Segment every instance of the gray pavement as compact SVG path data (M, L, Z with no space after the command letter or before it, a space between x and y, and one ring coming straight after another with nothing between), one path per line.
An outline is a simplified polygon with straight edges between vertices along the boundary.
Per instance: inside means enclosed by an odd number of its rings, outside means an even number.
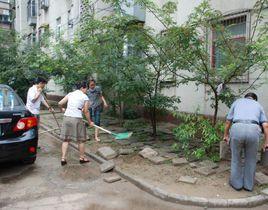
M4 164L0 166L0 209L6 210L21 209L66 209L111 210L190 210L199 210L208 208L189 206L167 202L157 198L141 190L127 181L123 179L117 182L109 184L103 181L104 178L112 175L112 173L102 174L99 171L99 165L93 161L86 165L80 165L78 161L79 157L78 152L70 147L68 153L68 165L63 168L60 164L60 148L61 144L59 140L49 134L41 134L39 142L41 149L38 153L38 157L36 163L32 165ZM262 210L268 210L268 204L262 206L249 209Z
M184 206L163 201L152 196L136 187L123 179L117 182L110 184L103 181L103 178L111 176L111 173L107 174L100 174L98 164L93 161L89 164L85 165L78 164L79 156L76 150L69 148L68 155L68 164L65 168L60 165L60 142L49 134L44 134L40 136L39 146L41 146L36 163L32 165L21 166L17 164L2 164L0 174L0 209L6 210L21 209L63 209L67 209L111 210L123 210L127 209L134 210L146 209L151 210L162 210L167 209L171 210L190 209L203 209L203 208Z

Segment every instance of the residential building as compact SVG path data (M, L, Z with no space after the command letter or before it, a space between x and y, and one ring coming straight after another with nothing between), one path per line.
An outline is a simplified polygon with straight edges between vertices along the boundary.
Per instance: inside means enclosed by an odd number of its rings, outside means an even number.
M33 43L45 30L49 30L53 32L56 38L61 35L66 39L72 39L81 19L83 12L92 11L98 11L98 16L109 15L114 9L100 0L91 1L89 5L83 4L83 0L16 0L16 13L15 28L20 34L26 36ZM257 0L211 0L210 2L212 7L222 12L225 18L222 22L226 25L232 24L233 38L237 39L241 42L245 42L251 34L252 26L256 17L253 15L253 7ZM212 111L210 97L207 91L207 87L202 85L197 89L194 83L162 90L164 94L171 95L181 96L181 102L178 106L180 111L187 112L193 112L199 109L201 114L211 115ZM127 14L135 15L139 21L143 21L145 26L151 26L159 32L163 31L164 27L150 11L144 11L138 6L134 4L134 0L128 0L130 7L123 6ZM194 8L200 4L203 0L178 0L178 10L174 15L174 19L179 26L187 21L189 15L193 12ZM268 88L267 79L267 72L256 82L264 84L254 91L258 94L260 103L264 105L265 110L268 111L268 95L265 90ZM232 84L232 88L236 90L242 87L247 87L258 78L258 70L253 74L245 75L238 81ZM221 61L219 51L213 47L213 36L210 36L211 48L211 65L215 67L219 66ZM55 91L53 94L63 94L57 86L52 80L48 86ZM219 110L219 116L224 116L227 111L227 107L221 103ZM264 8L264 22L268 23L268 8ZM162 6L168 0L155 0L154 2Z
M224 24L232 24L232 29L233 38L238 40L244 42L248 39L251 33L255 18L256 18L253 12L253 8L257 0L210 0L211 7L222 12L224 16ZM181 102L179 105L179 110L183 112L194 112L198 109L201 114L212 115L213 111L211 105L210 97L207 91L208 87L200 85L197 90L196 83L189 83L189 84L167 89L163 91L165 94L174 95L181 97ZM193 12L194 8L200 4L203 0L180 0L178 3L178 10L174 18L179 26L180 25L186 22L189 15ZM264 107L265 111L268 112L268 95L266 91L268 88L268 73L264 73L255 84L263 84L255 90L249 89L249 90L257 93L260 102ZM240 88L246 89L256 80L260 72L257 71L252 74L241 77L239 81L234 81L231 85L231 89L237 90ZM147 11L146 16L145 24L156 28L160 31L165 29L151 13ZM210 36L211 65L217 67L221 62L219 53L213 47L213 38ZM219 108L219 116L224 117L229 109L222 103ZM268 7L263 9L264 16L263 23L268 23ZM166 0L155 0L159 5L163 4Z
M9 0L0 0L0 28L7 29L11 29L13 28L13 24L12 20L13 16L13 1Z

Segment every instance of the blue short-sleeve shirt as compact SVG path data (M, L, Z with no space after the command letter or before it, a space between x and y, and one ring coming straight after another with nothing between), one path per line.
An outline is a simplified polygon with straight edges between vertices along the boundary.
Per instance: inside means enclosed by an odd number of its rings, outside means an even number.
M252 120L257 122L261 124L268 121L265 114L263 107L256 101L252 99L244 98L242 98L237 100L233 103L227 116L227 120L231 121L242 120Z

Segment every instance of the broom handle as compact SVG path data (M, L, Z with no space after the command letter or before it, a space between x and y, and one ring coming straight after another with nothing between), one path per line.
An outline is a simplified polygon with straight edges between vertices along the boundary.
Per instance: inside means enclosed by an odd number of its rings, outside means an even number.
M108 130L94 124L93 126L99 129L104 131L105 132L109 134L112 134L112 132ZM84 122L88 124L89 123L85 120L83 120Z
M60 130L61 130L60 127L59 123L56 117L54 112L53 111L51 112L56 122L59 129ZM46 102L49 106L50 107L51 107L50 104L49 104L47 99L43 93L42 95L43 97Z
M94 128L95 127L106 132L110 134L112 134L112 132L108 130L94 124Z

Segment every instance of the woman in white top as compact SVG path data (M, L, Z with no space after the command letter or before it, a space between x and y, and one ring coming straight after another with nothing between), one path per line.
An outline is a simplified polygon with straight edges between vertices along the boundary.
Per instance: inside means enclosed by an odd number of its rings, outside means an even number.
M80 153L80 162L81 164L89 162L89 160L85 158L84 154L85 152L85 146L84 142L86 141L86 128L84 123L82 119L83 119L82 113L83 111L90 126L93 126L94 123L91 121L89 111L89 100L86 94L88 89L87 82L82 82L77 85L77 90L74 91L65 96L59 103L60 108L63 113L65 110L64 116L63 123L61 131L61 138L64 142L62 144L62 155L61 164L62 166L67 164L66 158L66 154L68 147L70 141L73 140L78 142L78 146ZM62 106L67 103L66 111Z

